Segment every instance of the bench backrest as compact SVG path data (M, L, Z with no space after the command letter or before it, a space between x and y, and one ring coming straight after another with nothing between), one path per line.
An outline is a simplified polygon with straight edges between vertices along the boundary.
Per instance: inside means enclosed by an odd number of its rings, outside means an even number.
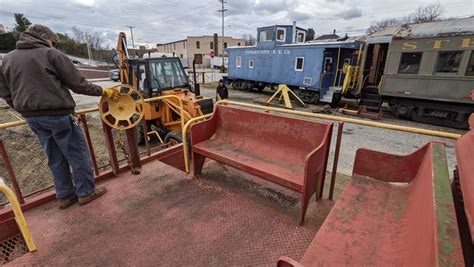
M260 150L264 156L274 156L280 158L286 158L301 161L301 157L305 156L317 147L321 145L332 125L331 123L325 123L284 116L258 111L254 111L220 105L217 105L215 115L217 120L216 125L216 133L213 138L224 140L244 149Z
M474 247L474 114L471 114L469 121L471 130L461 137L456 143L456 156L459 174L460 185L463 197L464 208L468 225L471 235L471 240Z
M430 142L409 155L401 156L361 149L357 151L353 174L366 176L386 182L399 183L407 185L406 194L399 194L391 196L399 198L400 207L395 210L389 211L399 218L398 223L401 223L398 236L404 240L405 247L401 251L405 265L410 266L444 266L462 262L462 252L452 196L450 186L449 174L444 145L436 142Z
M407 229L406 234L407 254L405 258L405 265L411 265L414 263L421 264L428 266L445 266L459 264L463 263L462 256L462 251L452 195L451 194L449 174L444 145L440 143L433 142L429 144L416 176L413 180L409 195L407 199L407 205L405 214Z

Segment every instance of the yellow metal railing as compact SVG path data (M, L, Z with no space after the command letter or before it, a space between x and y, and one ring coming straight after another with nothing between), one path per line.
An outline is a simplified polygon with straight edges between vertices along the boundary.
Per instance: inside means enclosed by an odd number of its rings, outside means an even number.
M225 105L234 105L244 107L277 112L301 116L341 122L354 124L378 128L400 131L405 132L445 138L457 140L463 135L460 134L450 133L438 131L434 131L425 129L382 123L357 119L342 117L331 115L311 113L302 111L284 109L282 108L258 105L227 100L221 100L215 103L216 106L220 104ZM183 129L183 147L184 151L188 151L188 145L186 139L187 128L197 121L209 118L213 114L208 114L203 116L197 117L190 120L186 123ZM184 156L185 161L186 173L189 173L190 168L188 155L184 152L185 158Z
M233 105L256 109L272 111L307 117L329 120L342 122L366 126L399 131L426 135L451 139L459 139L462 134L458 134L424 129L390 124L343 117L331 115L312 113L295 110L291 110L275 107L258 105L233 101L227 100L221 100L215 103L216 105L223 104ZM186 135L189 127L195 122L206 119L213 115L209 114L193 118L185 122L183 112L183 106L182 101L179 101L182 132L183 147L184 151L188 151L188 147ZM18 121L8 123L0 124L0 129L4 129L27 124L24 120ZM163 96L145 99L145 102L151 102L169 98L174 98L179 99L179 97L172 95L167 96ZM91 108L77 111L76 114L84 114L98 111L98 108ZM184 157L186 172L189 173L189 157L188 153L184 153Z
M7 197L10 203L15 216L15 219L22 234L27 246L29 251L32 252L36 251L36 247L34 243L30 232L25 219L19 203L15 195L11 189L6 185L0 176L0 192L3 192Z
M184 156L185 167L186 173L190 173L189 155L188 150L187 137L186 139L187 130L191 125L198 121L207 119L213 115L213 113L209 113L211 114L208 114L193 118L187 121L185 125L182 129L182 137ZM226 101L225 100L221 100L217 102L216 101L216 105L222 101Z

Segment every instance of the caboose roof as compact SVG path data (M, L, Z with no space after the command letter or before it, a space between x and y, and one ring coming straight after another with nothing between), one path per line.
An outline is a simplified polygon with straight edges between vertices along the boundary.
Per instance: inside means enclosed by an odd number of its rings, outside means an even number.
M444 20L440 21L413 24L409 24L397 27L390 27L377 32L369 36L369 40L384 38L407 39L431 38L470 35L474 35L474 16L470 17Z
M283 44L279 46L286 47L291 47L310 46L319 46L329 48L340 48L338 47L345 48L354 48L354 46L359 44L360 42L359 40L351 39L347 39L349 40L341 41L321 41L319 42L315 41L304 43L284 44Z
M258 31L262 29L266 29L270 28L279 27L291 28L294 26L292 25L286 25L279 24L275 25L266 26L262 27L258 27L257 30ZM305 29L297 26L296 29L302 31L308 31Z

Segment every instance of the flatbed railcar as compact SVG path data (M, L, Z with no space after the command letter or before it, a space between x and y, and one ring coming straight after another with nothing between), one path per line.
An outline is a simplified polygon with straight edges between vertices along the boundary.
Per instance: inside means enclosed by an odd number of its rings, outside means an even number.
M362 63L361 81L362 97L360 105L380 110L382 103L388 103L395 115L416 121L458 128L468 128L468 115L474 111L474 102L471 98L471 94L474 89L474 17L469 18L453 19L442 21L407 25L386 29L369 36L367 42Z
M234 89L243 90L251 90L255 88L260 91L267 86L273 87L279 84L285 84L290 88L304 101L308 103L316 103L320 102L336 103L340 100L342 93L342 86L345 76L342 66L356 64L357 59L356 54L362 43L357 40L345 38L339 40L315 42L305 42L306 30L294 25L276 25L257 29L257 42L256 46L238 47L228 47L229 58L228 62L229 74L227 79Z

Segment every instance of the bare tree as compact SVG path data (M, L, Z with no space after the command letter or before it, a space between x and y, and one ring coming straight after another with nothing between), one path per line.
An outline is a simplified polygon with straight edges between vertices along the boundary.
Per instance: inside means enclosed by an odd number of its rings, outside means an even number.
M439 2L437 3L430 4L426 6L421 6L419 7L410 15L410 19L411 23L422 23L426 22L439 21L441 16L444 14L445 10L444 6L442 6Z
M384 29L387 28L392 27L399 26L403 24L402 20L394 18L390 18L392 19L386 19L378 22L372 23L368 29L367 29L366 33L369 35Z
M91 44L94 49L101 49L102 45L103 45L103 41L102 37L99 33L95 32L94 32L90 34L90 42Z
M425 6L420 6L412 13L407 16L400 18L393 18L387 19L373 23L370 26L367 30L367 34L371 34L389 27L399 26L401 25L413 23L421 23L435 21L439 21L445 10L443 6L439 3L430 4Z
M255 45L256 41L256 38L250 34L243 34L242 37L242 39L245 39L245 44L246 46L250 46Z
M77 27L75 26L72 27L73 36L74 40L78 43L83 43L84 39L84 32Z

